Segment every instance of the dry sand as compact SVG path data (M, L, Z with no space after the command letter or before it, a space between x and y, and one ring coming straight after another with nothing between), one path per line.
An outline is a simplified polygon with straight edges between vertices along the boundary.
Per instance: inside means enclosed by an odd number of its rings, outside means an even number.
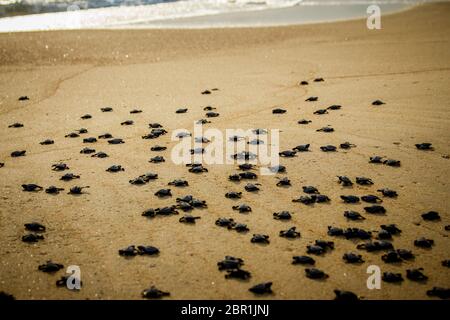
M363 20L327 24L254 29L198 30L72 31L0 34L0 162L6 162L0 170L0 289L20 299L141 299L140 292L152 284L171 293L171 299L251 299L256 297L247 290L251 285L264 281L273 281L274 299L331 299L335 288L353 291L366 299L426 299L426 290L434 286L450 287L449 270L441 266L441 261L449 258L448 232L443 229L449 222L449 159L442 156L450 153L449 73L450 69L450 4L424 6L382 18L383 30L368 31ZM294 185L286 189L275 187L276 177L259 177L262 190L257 194L244 192L242 201L252 206L253 212L245 216L230 209L236 202L223 197L227 191L242 191L245 182L235 184L226 179L236 166L208 166L210 172L199 175L188 173L184 166L148 163L153 144L173 146L169 134L156 140L142 140L150 122L161 122L169 132L178 128L192 129L194 121L203 117L206 104L217 107L220 114L209 126L219 128L281 128L280 150L289 149L301 143L311 143L312 152L282 160ZM327 236L327 225L353 226L375 231L388 222L397 224L404 232L393 241L396 248L411 249L416 255L415 261L392 265L381 261L381 253L361 252L366 262L361 265L348 265L341 260L344 252L355 251L357 242ZM367 215L364 222L345 221L343 210L353 209L363 212L362 205L343 205L340 194L373 194L380 187L389 187L399 192L399 199L385 199L384 204L388 211L385 216ZM191 194L208 202L208 208L192 212L202 217L194 226L178 223L178 216L149 219L140 216L143 210L175 203L175 197ZM303 267L291 265L292 256L305 254L306 246L316 239L335 240L336 250L316 258L316 266L331 275L325 282L305 278ZM422 267L429 279L426 285L407 280L400 285L382 283L382 290L368 290L366 268L374 263L384 271L402 272L404 279L407 268ZM50 276L37 270L37 266L49 259L66 265L80 265L82 273L83 288L79 293L56 287L55 282L65 271ZM109 132L125 140L126 144L113 146L101 140L91 147L108 153L110 158L98 159L78 153L85 146L80 139L63 138L66 134L82 127L89 128L89 137ZM226 280L216 265L227 254L245 259L245 269L253 272L250 281ZM20 191L23 183L63 186L90 185L89 194L76 197L65 193L55 196ZM332 199L331 203L310 207L290 201L302 194L302 185L313 185ZM38 220L47 226L45 240L33 245L22 242L23 223ZM126 259L118 255L118 250L131 244L154 245L162 251L158 257L138 257ZM336 182L337 175L368 176L374 180L375 186L345 189ZM191 186L185 188L173 188L174 198L159 200L152 194L174 178L186 178ZM214 226L218 217L230 217L248 224L250 232L245 235ZM62 173L51 171L51 164L66 162L81 179L70 182L58 181ZM149 171L157 172L161 178L141 187L130 185L127 180ZM374 154L401 160L401 168L369 164L367 159ZM319 151L321 144L338 144L346 141L356 144L356 148L331 154ZM295 225L303 237L290 241L278 236L279 231ZM252 233L270 234L271 243L265 247L250 243ZM436 245L430 250L414 247L413 240L421 236L433 239ZM282 222L272 219L272 212L288 209L294 213L292 221ZM313 110L339 103L344 109L322 116L312 115ZM442 221L425 223L419 215L428 210L440 211ZM436 151L426 152L416 150L414 143L432 142ZM326 82L299 87L299 80L310 80L322 76ZM114 174L104 171L111 164L122 164L126 171ZM330 134L314 131L329 123L337 131ZM272 115L271 111L277 105L289 110L285 115ZM10 152L27 149L27 157L10 158ZM296 121L302 118L314 120L309 126L299 126ZM221 90L210 95L199 94L205 89L216 87ZM190 108L187 114L175 115L173 111L184 106ZM24 123L25 128L11 129L7 126L17 121ZM41 146L38 142L53 137L55 145ZM320 96L317 103L303 102L310 95ZM113 106L114 113L100 113L100 107ZM135 126L120 126L121 121L135 119ZM387 103L380 107L370 106L376 98ZM129 111L137 106L143 113L130 116ZM91 120L79 120L85 112L94 115ZM17 102L20 95L28 95L31 101ZM170 150L161 153L168 159Z

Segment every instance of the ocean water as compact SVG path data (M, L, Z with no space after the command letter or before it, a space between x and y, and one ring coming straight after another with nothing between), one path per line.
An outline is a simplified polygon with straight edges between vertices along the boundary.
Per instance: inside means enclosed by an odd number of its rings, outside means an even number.
M383 13L400 10L416 4L433 2L433 0L388 0L374 1L352 0L199 0L0 0L0 32L77 29L114 28L190 28L272 26L348 19L365 16L367 7L371 4L379 4Z

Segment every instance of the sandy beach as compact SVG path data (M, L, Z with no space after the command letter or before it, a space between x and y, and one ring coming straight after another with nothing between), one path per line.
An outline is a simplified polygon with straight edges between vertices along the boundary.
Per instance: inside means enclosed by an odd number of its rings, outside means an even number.
M294 26L263 28L187 30L98 30L8 33L0 34L0 162L5 164L0 170L0 289L20 299L142 299L141 291L153 285L172 294L164 299L260 299L247 289L260 282L272 281L273 294L260 297L267 299L333 299L335 289L352 291L365 299L429 299L425 292L433 287L450 288L450 271L440 263L450 257L450 243L445 226L450 225L450 104L450 4L433 4L382 17L382 30L368 30L364 20ZM245 181L231 182L227 177L238 171L235 165L205 165L209 171L198 175L170 162L171 131L181 128L192 130L195 121L205 117L204 106L213 106L220 115L204 127L280 129L280 152L302 144L311 143L310 151L279 160L288 170L275 176L258 176L259 193L245 192ZM403 231L391 240L396 249L412 250L416 259L393 264L381 261L384 252L368 252L355 249L362 241L329 236L327 226L362 228L373 232L374 240L382 224L395 224ZM140 216L144 210L175 204L175 199L189 194L207 202L208 207L190 212L201 217L194 225L179 223L180 215L150 218ZM293 256L306 254L306 246L319 239L335 242L335 249L316 257L316 267L330 275L325 281L306 278L304 266L291 264ZM47 260L80 267L83 286L79 292L57 287L55 283L65 272L65 268L52 275L37 270ZM227 255L242 258L253 277L247 280L226 279L216 264ZM385 215L366 214L362 208L368 204L344 204L339 195L380 195L387 210ZM382 282L381 289L369 290L366 285L369 265L378 265L382 272L401 273L405 280L400 284ZM303 194L302 186L315 186L332 200L328 203L309 206L291 201ZM46 226L45 239L33 244L22 242L24 223L38 221ZM117 251L131 245L153 245L161 250L158 256L121 257ZM337 175L371 177L375 185L346 188L337 183ZM251 231L242 234L216 226L215 221L223 216L247 224ZM174 179L187 179L189 186L182 188L172 187L173 198L159 199L153 194ZM21 185L29 183L66 188L60 195L22 191ZM142 139L152 122L159 122L170 133L153 140ZM101 139L90 145L81 140L106 133L125 140L125 144L111 145ZM402 161L400 168L369 163L369 157L377 155ZM157 173L160 178L142 186L130 185L129 180L148 172ZM428 279L425 283L406 280L406 269L422 268ZM357 147L328 153L320 151L320 145L338 145L349 140ZM348 251L363 255L363 264L346 264L341 256ZM293 240L279 237L279 232L295 225L302 236ZM270 235L270 245L260 245L249 242L255 232ZM413 241L421 237L435 240L431 249L416 248ZM350 222L342 214L347 210L357 210L367 219ZM79 153L86 146L110 155L102 159ZM73 185L90 186L85 195L73 196L66 193ZM421 213L437 210L442 218L438 221L423 221ZM286 209L292 213L291 221L274 220L272 214ZM398 191L398 198L382 198L377 189L388 188ZM252 207L252 213L240 214L231 207L244 202ZM312 112L336 104L343 108L320 116ZM287 188L276 187L277 177L289 177L293 186ZM85 127L90 132L77 138L65 138L66 134ZM223 197L227 191L243 191L242 199L234 200ZM67 183L58 179L69 171L82 177ZM432 142L434 151L416 150L415 143ZM63 161L71 170L52 172L51 165ZM111 173L104 171L113 164L124 166L124 172ZM165 163L148 163L150 157L164 155ZM336 130L330 134L315 131L329 124ZM26 157L11 158L14 150L26 150ZM165 152L149 151L155 144L169 147ZM286 114L271 114L276 106L287 110ZM318 102L304 102L310 95L319 97ZM24 123L24 128L8 128L15 122ZM38 144L45 139L54 139L54 145ZM214 88L220 89L206 96L200 92ZM190 109L183 115L174 112L181 107ZM307 125L297 124L298 119L313 120ZM120 125L125 120L134 120L134 126ZM373 100L384 100L384 105L372 106ZM144 112L130 115L131 109L140 109ZM19 96L29 96L29 101L18 101ZM301 80L310 81L308 86L299 86ZM110 105L114 112L99 111ZM92 119L79 119L85 114L92 114ZM325 82L312 82L321 76Z

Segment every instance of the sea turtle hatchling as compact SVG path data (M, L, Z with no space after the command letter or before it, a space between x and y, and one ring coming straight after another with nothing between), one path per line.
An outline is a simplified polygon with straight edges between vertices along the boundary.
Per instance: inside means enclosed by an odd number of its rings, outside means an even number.
M186 113L188 110L188 108L181 108L179 109L178 109L174 112L178 114Z
M113 108L111 107L104 107L100 109L102 113L103 112L112 112L113 110Z
M200 164L201 165L196 165L190 166L192 167L188 169L189 172L199 174L197 173L201 173L208 172L208 169L204 167Z
M383 206L379 205L371 205L373 206L364 207L364 209L367 213L376 214L385 214L386 212L386 210Z
M401 165L401 161L393 159L387 159L383 161L383 164L394 167L400 167Z
M149 161L151 163L160 163L165 162L165 158L162 156L154 156L156 157L152 157Z
M108 133L104 133L106 134L99 135L98 138L101 139L111 139L113 138L112 134Z
M340 198L346 203L357 203L361 200L360 199L358 196L350 195L341 195Z
M353 184L353 182L346 176L337 176L338 178L338 183L343 185L344 186L352 186Z
M46 227L40 223L36 222L32 222L28 223L25 223L24 226L26 230L36 232L44 232L46 231Z
M115 172L125 171L125 169L120 165L113 165L109 167L105 170L108 172L116 173Z
M21 157L26 155L26 150L17 150L19 151L14 151L9 155L12 157Z
M65 267L61 264L52 262L51 260L50 260L45 263L38 266L38 270L48 273L54 273Z
M53 164L52 166L52 170L55 171L62 171L70 169L68 165L64 163L59 163L57 164Z
M436 221L441 219L441 218L438 212L434 211L431 211L421 214L421 216L424 220L429 221Z
M222 227L226 227L230 228L234 227L235 224L234 219L230 218L220 218L215 221L215 223L216 225Z
M434 150L434 148L433 148L431 143L417 143L419 144L415 144L416 148L419 150Z
M419 238L414 241L414 245L421 248L431 248L434 244L434 240L422 237L420 238Z
M239 204L241 205L232 206L233 211L234 210L239 211L239 213L243 213L250 212L252 211L251 207L245 204Z
M306 125L312 122L313 121L305 119L301 119L297 121L297 123L302 125Z
M304 265L313 265L315 264L315 260L312 258L308 256L294 256L292 257L293 259L292 264L297 265L297 264Z
M377 99L378 100L373 101L372 104L372 105L377 106L379 106L384 104L386 103L382 101Z
M121 144L125 143L123 139L119 138L115 138L107 141L109 142L107 143L114 145Z
M227 274L225 276L226 279L234 278L237 279L246 280L250 278L251 277L251 273L245 270L238 268L234 269L228 269L226 270Z
M391 198L394 198L398 196L397 192L394 190L386 188L382 188L384 189L378 189L377 191L382 193L383 196Z
M380 258L386 263L398 263L403 261L396 251L392 250L389 251Z
M30 233L25 235L21 238L23 242L30 243L34 243L39 241L40 240L44 240L44 236L42 235Z
M83 143L93 143L97 142L97 139L94 137L87 137L89 138L84 138L83 141Z
M237 269L244 265L244 260L240 258L238 258L231 256L225 256L225 259L221 261L220 260L217 264L219 271Z
M343 260L347 263L355 264L358 263L363 263L364 261L361 255L352 252L348 252L343 255Z
M60 180L65 181L70 181L74 179L79 179L80 177L80 175L76 175L72 173L67 173L63 175L60 179Z
M180 224L181 223L184 223L195 224L196 220L202 218L198 216L186 215L185 215L179 219Z
M400 273L387 272L384 272L382 276L382 280L389 283L397 283L405 281Z
M257 186L261 184L256 184L248 183L248 184L244 186L244 189L248 192L256 192L260 190L261 189Z
M368 252L385 251L395 250L391 242L383 240L379 240L381 241L370 241L363 243L357 245L357 249L364 250Z
M220 115L219 113L210 111L211 112L208 112L204 115L208 118L217 117Z
M287 112L287 110L280 108L276 108L272 110L272 113L275 114L283 114Z
M88 114L86 114L80 117L80 118L84 120L91 119L92 117L92 115Z
M341 143L340 146L341 149L350 149L356 147L356 145L349 142L343 142L345 143Z
M359 213L355 211L350 211L345 211L343 216L350 220L354 221L365 220L365 218Z
M295 226L292 227L286 230L282 230L279 232L279 236L281 237L290 238L295 239L293 238L298 238L301 236L300 232L297 232Z
M365 196L361 196L361 200L368 203L380 203L384 201L375 195L363 195Z
M307 152L311 150L309 150L310 144L301 144L303 145L298 145L292 149L298 152Z
M292 217L291 213L288 211L279 211L281 212L277 212L273 213L273 218L277 220L290 220Z
M320 149L324 152L333 152L337 151L337 148L335 146L331 145L324 145L326 146L321 146Z
M10 125L8 125L8 128L21 128L25 126L21 123L15 122L17 123L14 123Z
M172 196L171 189L161 189L156 192L155 193L154 195L158 197L170 197Z
M329 110L339 110L343 107L340 105L332 105L326 108Z
M313 102L318 101L318 97L314 96L310 96L312 97L309 97L304 101L309 102Z
M319 190L316 187L312 186L303 186L302 188L304 193L311 194L319 194Z
M79 152L82 154L91 154L96 152L96 150L91 148L86 147L84 148Z
M433 287L432 289L427 291L426 294L431 297L437 297L441 299L449 299L450 297L450 288L437 287Z
M50 139L46 139L42 141L38 144L43 145L50 145L54 144L54 140Z
M44 188L36 184L22 184L23 191L32 192L40 191L44 189Z
M68 193L68 194L77 195L83 194L83 189L89 188L89 186L85 186L81 187L79 186L75 186L71 188L70 189Z
M250 288L249 287L249 291L255 294L261 295L264 294L269 294L273 293L271 288L272 284L272 282L262 282L264 283L260 283Z
M227 192L225 195L226 198L233 199L240 199L242 196L242 192Z
M143 298L152 299L160 299L166 296L170 296L170 294L169 292L165 292L158 289L154 286L151 286L151 287L142 291L142 294Z
M305 271L306 277L310 278L311 279L325 279L329 277L325 272L319 269L315 268L306 268Z
M279 180L276 184L276 186L291 186L291 182L289 178L287 177L286 177L279 179Z
M181 179L174 179L174 180L168 183L168 185L171 185L177 187L184 187L189 186L189 185L188 181Z
M316 132L322 132L329 133L334 132L334 128L327 126L325 127L323 127L316 130Z
M253 234L253 235L250 241L252 242L250 243L257 243L268 244L270 243L268 235L260 234Z
M55 186L49 186L49 187L45 189L45 192L49 194L59 194L59 192L64 191L64 188L59 188Z
M356 177L356 183L360 185L373 185L374 183L370 178L364 177Z
M335 295L336 295L334 300L337 301L344 301L342 302L349 301L357 301L361 299L354 293L350 291L339 290L335 289L337 290L334 290Z
M383 157L379 156L371 156L369 159L369 163L372 163L379 164L383 163Z

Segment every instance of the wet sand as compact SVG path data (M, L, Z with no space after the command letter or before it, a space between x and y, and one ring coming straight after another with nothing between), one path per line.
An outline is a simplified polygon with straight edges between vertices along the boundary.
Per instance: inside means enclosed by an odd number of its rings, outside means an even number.
M263 298L280 299L333 299L333 289L350 290L367 299L427 299L426 291L434 286L450 287L449 269L441 266L441 261L449 258L449 238L444 226L449 224L449 138L450 4L424 6L382 18L382 30L370 31L363 20L326 24L258 29L75 31L0 34L0 161L6 164L0 171L0 290L13 294L17 299L141 299L141 291L153 284L171 293L170 299L258 299L247 288L260 282L272 281L274 294ZM235 183L227 180L227 176L237 171L236 166L208 165L209 173L196 175L170 162L171 131L180 128L192 129L194 121L204 117L205 105L213 105L221 115L206 126L217 128L280 128L280 150L290 149L300 144L311 143L311 152L280 160L287 170L292 186L280 189L274 176L259 176L262 191L254 195L243 190L245 182ZM376 232L381 224L395 223L403 232L393 240L394 247L413 250L416 260L387 265L381 259L382 254L356 250L357 241L327 236L327 226L357 227ZM141 216L142 210L174 204L175 198L189 194L208 202L208 208L191 212L202 217L194 226L178 223L179 216L147 218ZM335 250L316 258L316 266L331 276L322 282L305 278L304 266L291 265L292 256L306 254L306 246L318 238L335 241ZM344 204L338 197L344 194L377 194L376 190L385 186L398 191L398 199L382 198L388 214L380 216L364 214L363 203L355 205ZM78 293L54 286L64 270L52 275L37 271L38 266L48 260L68 265L80 265L83 287ZM249 281L226 280L216 265L227 254L245 259L244 269L253 273ZM368 290L366 267L377 264L383 271L401 272L406 281L399 285L382 282L381 290ZM331 203L308 206L290 201L303 194L302 185L312 185L331 198ZM139 256L127 259L118 255L118 250L132 244L156 245L161 251L158 257ZM44 240L32 245L20 241L25 232L23 223L41 221L47 228ZM375 182L374 186L345 188L337 184L337 175L370 177ZM231 217L248 225L250 232L243 234L217 227L214 222L220 217ZM22 183L36 183L42 186L56 185L67 189L59 195L22 192ZM173 198L159 199L152 194L177 177L189 180L187 188L172 188ZM96 136L107 132L124 140L126 144L108 145L104 139L90 146L81 142L83 137ZM58 181L63 173L51 171L51 165L59 162L68 163L71 172L81 175L81 179L70 182ZM142 140L150 122L160 122L170 133L155 140ZM322 153L318 147L326 144L338 145L346 140L356 144L357 148L333 153ZM400 160L401 168L369 164L369 156L378 155ZM405 279L406 269L421 267L429 278L425 284ZM127 181L147 172L159 173L159 179L142 186L130 185ZM155 144L168 146L165 163L153 164L147 161L159 153L149 151ZM348 251L360 252L366 262L360 265L345 264L341 256ZM278 236L279 231L295 225L301 233L301 239L289 240ZM85 146L110 154L109 158L99 159L78 153ZM249 243L253 233L269 234L271 242L266 246ZM413 241L422 236L435 240L432 250L414 247ZM274 220L271 213L282 210L293 211L293 220L285 222ZM69 196L66 190L75 185L89 185L88 195ZM367 218L361 222L346 221L344 210L357 210ZM313 115L313 111L333 104L342 104L342 109L321 116ZM420 215L431 210L440 212L441 222L424 222ZM230 208L237 203L248 203L254 210L248 214L240 214ZM72 140L63 136L84 126L90 132ZM223 195L229 191L244 191L241 201L228 200ZM414 143L433 142L434 151L419 151ZM126 171L113 174L105 171L112 164L121 164ZM16 150L28 150L25 157L11 158L10 153ZM335 133L315 132L327 124L334 126ZM272 115L272 109L279 106L288 110L285 115ZM55 145L43 146L38 143L47 138L55 139ZM202 90L220 88L211 95L201 95ZM378 107L370 105L377 98L387 103ZM190 109L187 114L174 114L182 106ZM301 118L313 120L309 125L297 125ZM24 123L24 128L7 128L14 122ZM134 126L120 126L128 118L135 121ZM115 108L111 113L99 112L106 105ZM304 102L310 96L319 96L319 102ZM309 86L298 86L300 80L310 80ZM128 114L134 108L143 109L141 114ZM22 95L30 96L30 101L16 101ZM94 117L88 120L79 119L87 112ZM315 77L323 77L326 82L312 83Z

